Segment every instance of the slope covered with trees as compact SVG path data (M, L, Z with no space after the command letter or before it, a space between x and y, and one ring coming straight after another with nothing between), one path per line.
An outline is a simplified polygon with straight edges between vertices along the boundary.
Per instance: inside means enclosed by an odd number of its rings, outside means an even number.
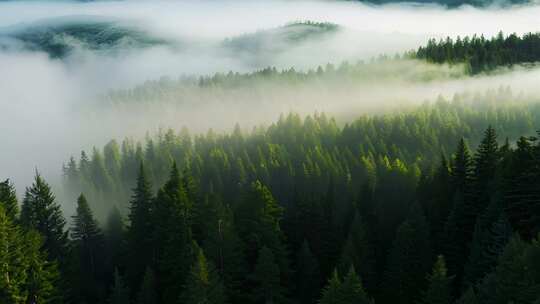
M458 37L454 40L449 37L447 39L438 41L434 39L429 40L426 46L420 47L414 55L414 57L436 63L465 63L470 73L475 74L482 72L489 71L499 67L508 67L519 64L532 64L540 61L540 33L530 33L519 36L515 34L504 36L501 31L497 36L490 39L480 36L465 37L463 38Z
M72 192L76 211L68 226L48 185L39 174L24 195L19 213L12 185L6 180L0 188L0 249L1 266L2 303L228 303L465 303L536 303L539 292L540 196L538 192L540 143L534 135L540 112L538 104L489 102L469 103L457 99L452 102L441 101L402 113L362 117L344 127L322 114L303 119L291 113L273 125L246 133L237 128L233 133L190 136L186 129L179 134L169 131L141 144L126 140L120 147L112 141L102 151L95 149L90 158L84 153L79 161L71 160L65 167L66 188Z

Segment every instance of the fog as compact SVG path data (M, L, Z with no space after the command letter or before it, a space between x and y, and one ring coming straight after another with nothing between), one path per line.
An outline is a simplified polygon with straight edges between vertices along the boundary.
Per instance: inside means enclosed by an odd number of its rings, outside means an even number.
M354 2L319 1L113 1L84 3L62 2L0 2L0 40L0 178L12 178L20 194L30 182L35 169L39 169L52 184L59 185L62 163L82 150L101 145L112 138L141 138L162 128L187 126L196 132L203 132L209 128L227 131L237 122L246 128L275 121L281 113L296 112L303 114L324 111L346 120L367 112L377 112L401 106L414 104L463 91L482 91L509 85L516 92L538 97L537 81L540 76L540 69L519 69L501 72L491 76L467 77L460 72L460 67L433 66L415 61L401 61L391 68L383 63L370 65L365 74L374 76L338 83L307 82L299 86L285 86L270 82L223 92L193 89L183 96L140 104L103 102L102 98L109 90L128 89L165 76L174 79L184 75L210 75L217 72L249 72L269 66L285 69L309 70L330 63L366 61L381 54L399 54L424 44L428 38L480 34L491 36L500 31L522 33L540 29L540 6L533 5L505 8L483 8L463 7L449 10L435 5L398 5L370 6ZM73 22L78 20L93 22L108 20L119 26L141 33L161 42L142 46L133 43L133 37L124 37L112 45L94 47L64 34L54 36L55 41L71 46L66 56L55 57L38 48L26 48L9 34L28 28L42 28L46 25ZM338 26L338 30L309 35L297 41L284 38L291 33L272 32L279 28L286 32L299 29L283 27L296 21L330 22ZM225 41L240 41L240 49L229 49ZM424 80L426 73L435 77ZM257 47L250 45L255 40Z

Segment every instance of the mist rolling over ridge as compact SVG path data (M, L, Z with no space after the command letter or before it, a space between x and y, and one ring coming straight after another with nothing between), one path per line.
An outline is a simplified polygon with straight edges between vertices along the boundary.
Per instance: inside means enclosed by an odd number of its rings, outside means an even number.
M406 102L416 103L466 90L497 88L507 80L490 82L490 76L480 76L469 80L467 75L425 83L422 77L409 81L405 79L424 70L445 72L449 67L402 61L403 71L375 64L367 66L363 73L400 74L397 78L386 80L396 85L390 89L383 82L358 80L332 85L309 80L297 88L262 82L256 90L245 87L214 96L202 88L168 98L186 100L188 107L149 97L149 101L158 105L152 110L138 104L130 109L124 105L113 107L97 102L112 90L129 90L149 81L205 76L230 72L248 73L270 67L307 72L332 63L337 69L344 60L354 65L360 60L368 62L382 54L401 54L426 43L427 39L480 34L490 37L501 31L520 34L540 28L537 18L540 8L535 5L484 9L464 7L449 10L435 5L396 5L370 6L354 2L297 1L292 5L281 1L170 2L101 2L84 3L36 2L0 2L0 64L0 109L4 116L1 127L13 131L6 135L1 167L3 176L10 177L22 188L36 166L48 177L58 178L60 165L67 155L76 155L82 148L100 144L114 137L134 136L143 137L148 131L171 127L189 126L203 133L208 127L230 129L237 122L246 127L273 121L282 113L294 112L305 113L324 111L333 114L347 113L351 107L359 111ZM41 141L40 151L33 152L22 138L25 133ZM522 73L517 71L496 79L534 78L534 71ZM532 89L527 85L520 85L515 91ZM25 123L25 131L13 127ZM460 66L453 67L459 76Z

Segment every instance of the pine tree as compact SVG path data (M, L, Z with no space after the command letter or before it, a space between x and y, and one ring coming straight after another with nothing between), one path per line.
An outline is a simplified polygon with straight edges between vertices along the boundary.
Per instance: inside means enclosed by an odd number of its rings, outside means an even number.
M130 202L129 225L127 232L129 259L128 276L133 292L140 285L145 271L149 266L154 265L154 245L152 236L154 232L153 215L154 204L151 186L142 163L141 163L137 180L137 184L133 191L132 198Z
M319 295L319 291L321 284L321 275L317 259L311 252L308 242L305 239L299 252L297 255L296 268L296 274L297 290L295 292L300 303L306 304L315 302Z
M90 303L99 301L104 298L105 288L102 282L104 278L103 276L104 268L103 259L104 239L101 232L84 195L82 194L78 197L76 213L73 217L73 222L71 230L71 237L73 241L73 247L76 263L73 276L70 281L70 285L74 288L74 294L82 301Z
M126 286L120 274L119 273L118 269L116 269L114 275L114 285L109 299L109 303L112 304L128 304L130 303L129 296L129 290Z
M189 276L182 295L182 303L189 304L197 304L201 303L216 304L221 304L226 303L225 295L223 285L213 265L207 261L202 249L196 246L197 256L195 261L191 268Z
M319 302L321 304L338 304L342 303L341 286L341 282L336 268L333 273L327 284L324 288L322 292L322 296Z
M11 221L15 221L18 217L19 209L15 189L13 184L7 179L0 183L0 206L4 206L3 207L8 217L10 217Z
M137 304L157 304L158 299L157 295L155 274L151 268L147 267L142 282L137 298Z
M26 278L25 273L25 268L18 261L23 258L23 254L20 232L12 222L11 218L6 212L3 206L0 205L0 303L12 304L19 303L20 299L24 297L23 285Z
M423 293L422 300L418 302L421 304L448 304L452 303L451 286L451 282L452 278L447 276L447 270L445 261L443 256L438 256L438 257L433 267L432 273L428 277L428 289Z
M274 303L280 303L283 299L283 292L280 283L280 270L278 265L276 264L274 256L271 250L264 246L259 252L259 254L254 272L254 279L257 284L257 287L254 291L254 298L258 299L257 302L269 304Z
M59 262L61 266L66 260L65 256L68 251L67 231L65 231L65 220L60 209L60 205L55 202L55 198L51 191L50 187L43 179L39 173L36 173L35 180L32 187L26 189L25 197L23 201L20 220L23 226L28 229L34 229L44 236L44 241L43 245L48 253L50 259Z

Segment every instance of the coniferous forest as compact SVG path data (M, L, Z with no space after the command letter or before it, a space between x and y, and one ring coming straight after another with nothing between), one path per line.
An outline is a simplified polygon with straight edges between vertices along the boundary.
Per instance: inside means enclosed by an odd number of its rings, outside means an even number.
M392 55L385 52L355 61L344 55L361 49L325 49L327 44L354 43L341 24L324 21L297 21L275 28L220 39L212 51L198 57L204 68L179 70L211 43L191 32L181 40L166 35L154 36L163 24L144 32L140 24L75 15L28 25L23 23L0 29L0 61L16 78L44 75L29 82L46 104L24 102L33 91L13 84L2 85L13 78L0 70L0 174L16 172L15 176L0 175L0 304L540 304L540 95L537 88L540 34L531 32L467 35L437 36L412 49L404 44ZM462 14L491 12L497 8L461 7L462 2L483 6L491 1L443 1L449 7L384 6L339 3L336 14L356 7L368 15L380 10L406 15L421 9ZM302 66L291 64L318 50L329 53L337 60ZM71 15L78 7L91 8L86 13L114 7L99 2L90 4L60 4L54 7ZM153 14L145 2L134 4L137 11L113 16ZM169 7L175 23L179 20L173 10L195 10L189 5L159 3ZM165 71L169 64L177 76L156 78L148 71ZM516 9L519 17L528 7L513 7L518 1L511 1L495 12ZM15 7L0 3L0 19ZM39 108L35 115L16 116L27 108ZM181 52L199 38L202 46ZM141 70L165 58L164 65ZM102 86L91 94L82 89ZM45 149L52 144L54 159ZM144 82L135 76L145 71ZM46 133L33 133L33 127Z

